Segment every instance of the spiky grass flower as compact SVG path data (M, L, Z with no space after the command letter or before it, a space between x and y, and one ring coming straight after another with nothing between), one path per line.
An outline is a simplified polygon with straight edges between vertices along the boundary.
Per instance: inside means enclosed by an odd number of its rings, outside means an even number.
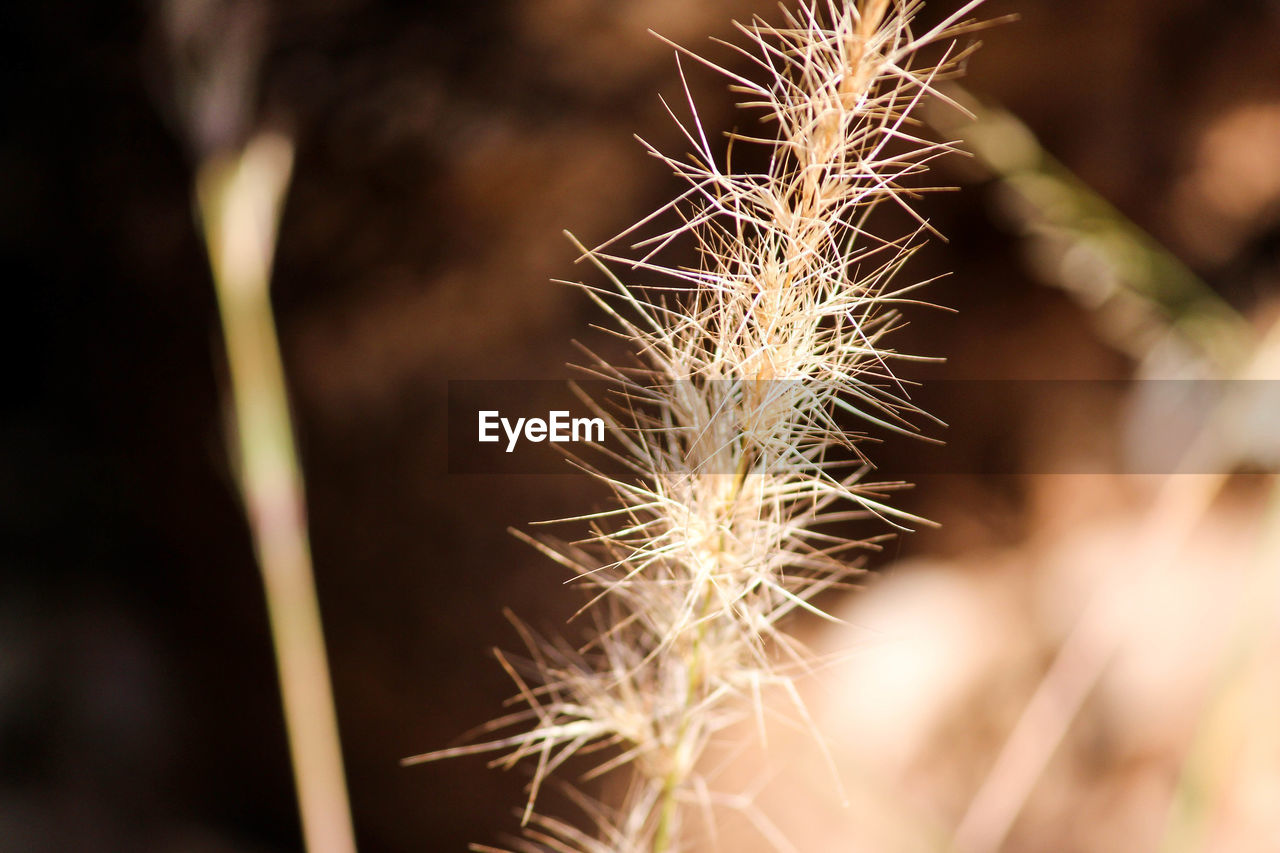
M766 693L780 691L807 722L793 678L807 666L802 648L784 632L783 619L798 609L820 614L812 599L856 573L847 552L873 544L823 532L828 523L872 515L896 526L910 519L863 482L868 466L840 466L859 451L840 419L854 415L876 428L911 431L909 403L890 366L904 357L882 343L918 284L898 285L897 274L929 227L907 204L917 191L903 185L952 147L917 135L911 113L965 54L954 47L975 0L918 36L911 29L920 0L805 0L775 27L759 19L738 27L745 43L734 47L758 72L753 79L678 50L724 74L773 138L731 134L719 158L691 100L686 121L670 111L693 152L686 160L649 151L689 185L681 196L625 234L675 213L678 224L636 243L629 257L610 249L619 239L584 253L608 279L608 287L583 286L632 346L643 366L623 369L598 359L590 369L613 383L613 403L592 404L609 422L621 475L589 468L613 492L613 507L586 517L592 535L573 545L524 537L590 587L595 629L582 648L523 634L533 657L524 666L498 656L519 689L520 710L491 724L516 731L480 744L427 754L412 761L500 750L499 764L534 761L522 849L590 853L663 853L685 847L688 811L730 801L705 779L698 763L712 737L747 712L764 719ZM627 769L626 796L610 807L579 798L596 824L591 833L533 813L546 778L571 757L591 749L605 756L589 776ZM866 231L870 213L885 202L902 207L916 223L891 239ZM662 265L660 251L677 239L692 239L701 262L693 268ZM733 169L734 145L765 146L767 167L757 173ZM663 285L630 285L612 270L666 278ZM925 63L920 51L935 44L936 58Z

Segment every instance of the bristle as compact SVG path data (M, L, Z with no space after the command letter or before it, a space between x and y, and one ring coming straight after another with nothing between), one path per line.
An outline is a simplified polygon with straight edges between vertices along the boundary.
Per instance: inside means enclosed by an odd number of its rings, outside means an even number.
M528 757L536 762L525 816L529 849L588 852L676 850L688 804L731 801L698 775L699 758L712 735L745 715L763 718L762 695L775 687L810 727L792 679L806 668L805 659L784 632L783 617L799 609L822 616L813 597L857 573L843 554L870 542L851 541L814 529L853 510L900 527L920 521L884 502L863 481L866 465L842 475L833 460L859 451L839 420L850 412L876 428L913 432L912 405L891 370L898 356L883 343L912 284L896 283L903 264L930 227L909 205L916 192L903 186L952 145L924 140L911 128L910 116L939 74L953 70L951 41L975 2L917 38L909 28L919 2L871 0L861 4L809 0L774 27L758 19L737 29L748 41L738 49L764 78L749 80L679 48L679 52L723 73L777 138L767 141L736 134L733 144L767 146L764 172L736 172L723 165L685 85L688 118L671 113L692 150L691 158L649 151L689 185L680 198L605 245L582 252L609 278L609 289L582 285L632 343L645 371L595 367L644 407L611 411L610 423L630 476L597 475L617 501L612 510L589 516L590 538L572 546L546 539L540 546L590 587L596 630L582 650L526 637L536 658L526 673L505 661L533 728L474 746L428 754L422 761L470 752L499 751L503 765ZM545 776L572 756L602 741L617 745L600 760L600 772L629 768L633 778L624 803L593 809L593 834L532 812ZM886 201L908 212L913 223L902 236L869 234L868 214ZM701 260L696 269L663 266L660 251L677 239L689 239ZM637 243L633 256L614 247L674 210L679 223ZM668 278L667 287L625 284L636 269ZM938 42L941 61L918 68L922 48Z

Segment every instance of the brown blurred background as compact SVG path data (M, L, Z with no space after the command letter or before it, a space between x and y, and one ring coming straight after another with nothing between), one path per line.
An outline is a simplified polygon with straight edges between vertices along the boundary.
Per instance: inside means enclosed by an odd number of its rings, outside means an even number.
M215 304L189 197L195 156L266 126L292 133L299 153L272 284L307 481L314 552L358 836L363 851L456 850L513 829L523 775L487 771L479 759L402 770L398 758L441 746L497 713L510 688L488 648L519 644L500 612L511 606L535 626L557 626L579 604L556 568L505 533L506 527L584 510L601 496L577 477L447 477L443 458L446 380L563 377L600 316L581 295L548 280L583 277L561 228L598 243L670 197L674 184L631 138L634 132L670 152L680 143L656 96L681 97L671 53L647 28L694 47L771 3L748 0L480 0L470 3L325 1L112 3L5 3L0 207L6 284L6 382L0 428L0 851L289 851L300 845L261 589L224 451L224 367ZM1280 5L1272 0L992 0L986 14L1022 18L985 33L965 85L1021 118L1068 169L1192 269L1247 317L1274 312L1280 269ZM972 378L1126 378L1134 364L1100 335L1091 311L1053 285L1011 223L998 186L970 167L948 166L939 180L965 191L927 197L921 207L951 242L933 244L909 271L919 278L954 269L928 296L961 312L914 311L897 348L950 359L944 375ZM902 559L957 560L1032 540L1047 511L1031 477L935 477L901 499L943 525L893 544L875 565ZM1036 400L974 401L985 437L966 452L1034 460L1066 427ZM722 80L695 70L689 76L709 128L738 124ZM1016 849L1088 849L1024 839ZM934 21L957 3L934 0L923 16ZM230 83L209 67L231 62Z

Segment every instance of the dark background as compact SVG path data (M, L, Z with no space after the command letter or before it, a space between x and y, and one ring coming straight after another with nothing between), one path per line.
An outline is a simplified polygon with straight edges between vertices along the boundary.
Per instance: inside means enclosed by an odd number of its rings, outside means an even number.
M656 96L680 97L670 50L644 32L650 27L696 48L767 1L584 0L435 3L334 1L193 6L204 35L175 49L160 4L72 2L4 3L0 143L5 378L0 433L0 850L298 850L300 843L261 590L223 446L225 367L212 291L188 192L197 153L266 125L293 132L299 155L282 227L274 293L308 486L314 552L359 841L364 851L459 850L512 828L523 776L487 771L479 759L401 770L398 758L441 746L497 712L510 687L487 649L519 644L500 611L510 605L536 625L556 625L578 604L555 568L505 533L508 526L581 511L600 496L574 477L447 477L442 447L447 379L558 377L599 315L582 296L548 279L581 277L561 228L598 243L669 197L673 185L630 137L637 132L666 150L680 150ZM1016 112L1069 168L1195 268L1238 308L1252 309L1276 268L1280 221L1275 205L1242 223L1187 222L1177 205L1206 127L1233 105L1280 96L1280 5L1266 0L992 0L987 14L1019 13L1022 20L986 32L967 85ZM961 314L920 311L898 341L904 351L945 354L956 377L1122 378L1129 365L1097 340L1086 312L1036 280L1019 241L1002 226L987 184L927 199L924 210L951 241L925 252L912 274L956 270L929 295ZM1025 534L1019 480L946 477L903 500L945 524L889 551L946 553ZM261 66L244 107L223 124L193 132L181 76L213 42L261 33ZM1026 400L996 412L973 454L991 453L1023 439ZM708 127L736 123L722 81L690 72ZM937 0L924 15L933 20L953 4Z

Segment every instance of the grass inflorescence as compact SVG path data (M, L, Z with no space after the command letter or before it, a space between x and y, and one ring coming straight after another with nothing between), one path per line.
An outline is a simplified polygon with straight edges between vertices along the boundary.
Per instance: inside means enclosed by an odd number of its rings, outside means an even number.
M794 682L809 666L803 647L786 633L784 619L799 610L822 615L814 597L857 574L856 550L873 547L877 536L849 540L828 526L857 517L877 517L893 529L915 520L887 502L883 489L868 484L855 437L840 425L852 416L874 429L913 431L912 406L892 367L905 358L884 343L921 282L899 283L902 266L931 229L909 204L930 161L953 148L923 137L911 113L965 57L955 38L973 27L966 18L981 1L970 2L918 35L912 31L920 0L804 1L773 25L759 19L737 26L742 42L732 46L755 73L741 74L678 50L724 74L763 130L761 135L730 134L719 152L690 99L687 120L670 111L692 151L685 159L649 151L688 184L685 193L620 238L671 217L677 224L618 251L619 238L583 253L606 277L604 286L582 285L636 352L641 367L616 366L598 358L588 369L615 384L615 399L592 404L609 421L617 474L585 466L612 490L613 506L585 517L592 534L577 543L524 537L574 573L590 591L591 635L583 646L537 638L521 626L532 660L499 659L517 686L520 709L492 724L487 742L417 756L412 762L493 751L505 767L526 759L534 764L520 848L591 853L662 853L687 848L693 815L737 801L701 772L700 759L715 734L745 716L764 720L770 696L781 696L791 715L809 723ZM587 777L626 772L625 794L607 805L577 797L595 825L586 830L534 812L543 782L571 757L588 752L600 758ZM904 209L914 223L892 238L867 231L871 211L887 203ZM689 267L664 265L662 250L677 239L694 241L699 262ZM636 271L667 279L661 286L627 284ZM740 146L765 146L764 157L737 157ZM768 164L754 172L730 168L743 159Z

